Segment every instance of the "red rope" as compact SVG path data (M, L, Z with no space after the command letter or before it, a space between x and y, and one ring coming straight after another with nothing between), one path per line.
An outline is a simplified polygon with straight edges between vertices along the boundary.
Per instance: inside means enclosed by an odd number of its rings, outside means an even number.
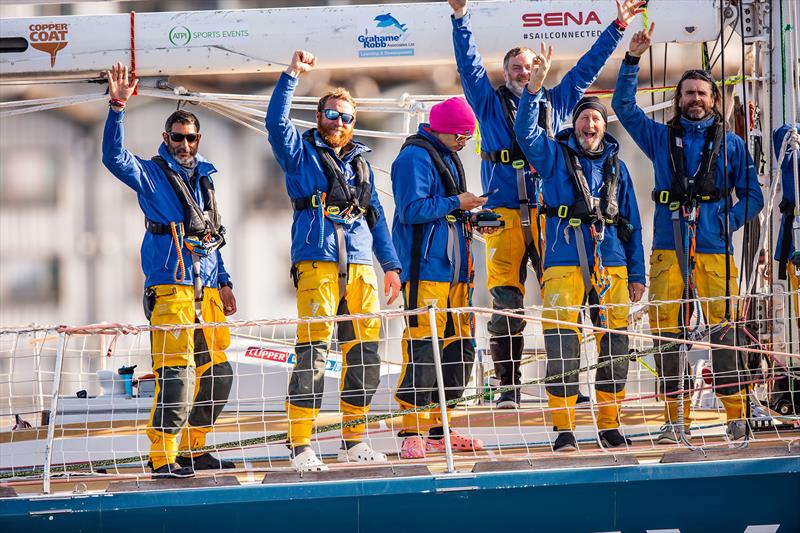
M135 11L130 11L130 40L131 62L131 84L136 78L136 68L135 45ZM134 90L133 95L138 95L138 84Z

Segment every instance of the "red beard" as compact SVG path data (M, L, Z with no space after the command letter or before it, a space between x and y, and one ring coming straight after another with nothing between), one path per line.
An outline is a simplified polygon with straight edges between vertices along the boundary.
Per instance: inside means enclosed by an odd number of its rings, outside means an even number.
M347 146L350 142L353 136L353 131L352 129L341 132L327 130L318 122L317 129L320 136L326 144L335 149Z

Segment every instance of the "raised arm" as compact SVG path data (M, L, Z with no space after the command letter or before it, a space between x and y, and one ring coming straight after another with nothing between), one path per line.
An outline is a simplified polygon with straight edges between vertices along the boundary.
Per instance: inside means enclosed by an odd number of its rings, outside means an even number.
M660 124L648 117L636 102L636 95L639 67L638 63L641 55L649 48L655 24L653 23L648 31L643 30L637 33L632 37L628 53L620 68L612 102L612 107L622 125L644 153L652 160L659 145L657 135Z
M291 107L292 97L297 86L299 75L316 67L316 58L309 52L302 50L296 50L293 55L288 68L282 73L274 90L267 109L265 125L268 133L268 140L273 150L276 159L285 172L294 172L301 163L302 153L302 139L297 129L291 121L289 116Z
M471 28L471 15L467 11L467 0L449 0L449 4L453 9L452 21L453 31L453 41L456 63L465 97L477 116L479 120L484 120L489 110L489 102L495 98L495 93L483 64L482 58L478 51Z
M616 0L617 8L617 18L605 29L587 52L579 59L577 63L562 79L558 84L549 91L553 110L554 121L560 125L572 111L576 104L594 82L623 37L624 30L634 17L642 12L644 3L640 0Z
M137 81L130 78L127 66L117 62L106 74L108 80L110 101L110 108L104 128L102 144L102 162L113 175L137 192L150 193L154 192L154 185L145 174L141 165L137 158L124 147L124 131L122 123L124 116L124 107L136 88Z

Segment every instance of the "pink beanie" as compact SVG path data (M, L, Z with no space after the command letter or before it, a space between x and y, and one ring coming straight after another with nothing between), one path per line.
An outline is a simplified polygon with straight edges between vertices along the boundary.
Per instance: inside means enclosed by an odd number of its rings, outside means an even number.
M453 97L435 105L431 108L430 115L430 126L435 132L460 135L473 135L475 131L476 118L472 110L464 98L458 97Z

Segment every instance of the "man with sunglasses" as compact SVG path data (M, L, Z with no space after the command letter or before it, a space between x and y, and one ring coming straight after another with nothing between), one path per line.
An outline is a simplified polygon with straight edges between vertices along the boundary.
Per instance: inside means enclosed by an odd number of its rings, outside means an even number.
M123 119L125 106L135 90L138 81L130 79L127 67L118 62L108 73L110 108L103 136L103 164L119 179L135 191L145 218L146 230L141 250L142 267L145 275L145 313L152 326L184 325L225 322L225 317L236 312L236 299L219 250L225 241L211 176L217 169L198 154L200 137L198 117L186 111L176 111L167 119L157 157L147 160L135 156L123 147ZM156 393L147 432L151 442L150 463L153 478L192 477L195 470L216 470L235 467L234 463L197 450L206 446L206 437L227 401L234 376L224 351L231 341L228 328L199 328L193 329L156 329L151 332L152 365L156 378Z
M636 96L639 58L649 48L655 24L635 34L620 69L612 104L620 122L653 164L656 184L652 196L656 204L653 223L654 231L650 268L650 299L661 303L649 307L650 323L655 333L665 337L686 338L694 315L697 321L702 313L709 329L710 342L727 347L711 350L714 389L726 412L728 437L734 441L746 438L748 427L745 419L748 403L745 358L735 348L737 342L735 298L738 294L737 269L733 261L732 234L759 213L763 205L763 198L751 158L742 139L729 131L724 135L721 92L708 71L690 69L682 75L674 94L673 117L668 124L656 123L637 105ZM691 388L689 363L680 364L684 349L658 340L659 345L667 344L656 357L660 391L665 397L666 422L658 438L659 443L673 443L689 436L691 395L680 391ZM682 400L683 419L679 415L679 404ZM737 202L733 203L731 194L735 189ZM711 298L702 303L696 298ZM687 300L683 306L676 300Z
M379 311L377 279L373 267L373 251L384 270L384 291L390 305L400 293L399 264L375 187L373 172L365 156L369 149L352 138L356 121L356 103L346 89L338 88L326 93L318 102L316 116L317 126L301 135L289 117L292 98L300 74L313 70L317 60L309 51L297 50L275 87L267 110L266 127L274 154L285 174L285 182L294 210L292 229L292 275L297 291L298 316L306 317L375 313ZM380 361L378 349L380 318L369 317L338 323L337 336L342 355L340 408L343 414L342 445L337 458L341 462L376 463L387 461L386 455L373 449L363 440L364 420L380 380ZM328 469L311 448L312 427L321 407L326 361L334 329L334 322L312 322L299 325L297 330L296 363L289 383L287 403L289 443L292 465L299 471Z
M466 178L458 153L475 132L475 116L464 98L451 98L432 107L429 124L421 124L416 134L407 138L391 169L392 187L395 203L392 237L401 261L405 308L411 310L430 305L443 309L469 306L472 275L470 249L472 227L469 210L482 206L487 200L466 191ZM404 364L395 396L402 410L414 410L404 416L399 436L403 438L400 457L409 459L424 458L427 451L443 451L445 442L441 418L420 408L437 401L431 323L427 314L408 316L402 343ZM445 395L448 401L461 398L470 374L475 357L469 313L439 313L435 316L440 348ZM451 431L450 444L454 450L473 451L483 449L482 441Z
M520 96L529 80L533 66L539 62L539 56L527 47L516 47L508 51L503 62L504 85L493 88L473 36L467 0L448 0L452 10L453 38L457 65L465 96L478 117L481 141L481 178L484 192L498 190L489 196L486 206L502 216L505 223L503 230L487 235L486 242L488 285L495 309L519 309L523 306L529 258L541 287L543 271L544 228L540 228L539 207L540 188L536 173L528 164L514 137L513 128ZM638 0L617 0L617 18L601 33L592 47L562 79L556 86L546 90L539 116L540 123L552 138L583 94L592 84L621 39L627 24L641 11L645 2ZM526 324L523 320L496 315L489 321L490 351L501 387L521 384L520 363L524 346L523 331ZM502 393L497 402L497 408L518 408L521 397L519 387ZM546 50L542 43L542 56Z

